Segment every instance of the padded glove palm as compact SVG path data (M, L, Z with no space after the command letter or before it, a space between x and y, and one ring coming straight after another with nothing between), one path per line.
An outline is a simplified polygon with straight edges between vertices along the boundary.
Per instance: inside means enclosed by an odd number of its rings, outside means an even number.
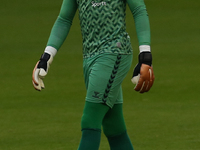
M151 52L143 52L139 54L139 62L134 69L132 78L131 80L133 84L136 84L135 88L134 88L135 90L140 92L141 93L148 92L152 86L154 81L154 74L153 69L151 65L152 65L152 57Z
M42 91L40 90L45 88L43 80L46 75L47 75L49 67L53 60L53 56L45 52L41 57L39 61L37 62L33 71L32 77L32 81L33 85L36 90L40 91Z

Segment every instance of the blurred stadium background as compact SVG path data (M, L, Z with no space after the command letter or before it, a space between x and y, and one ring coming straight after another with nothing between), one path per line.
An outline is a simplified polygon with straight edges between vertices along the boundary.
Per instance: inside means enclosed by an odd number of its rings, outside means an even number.
M78 16L75 16L71 30L64 44L55 58L48 75L45 79L46 90L38 92L33 89L31 81L32 70L36 62L40 57L44 49L53 24L58 14L62 0L55 1L51 0L30 1L24 0L11 0L9 1L1 1L0 8L0 48L1 52L0 57L0 124L0 150L73 150L77 149L81 134L80 127L80 121L84 104L85 92L82 69L82 42ZM200 82L200 54L199 50L200 44L200 1L196 0L167 0L163 1L159 0L145 0L151 23L153 61L155 75L156 79L153 87L149 93L143 94L136 93L130 80L132 73L132 68L123 83L124 99L124 113L129 134L134 146L135 150L200 150L200 90L199 86ZM137 62L138 48L133 18L127 6L127 30L130 35L134 52L133 69ZM100 150L108 150L108 144L103 133Z

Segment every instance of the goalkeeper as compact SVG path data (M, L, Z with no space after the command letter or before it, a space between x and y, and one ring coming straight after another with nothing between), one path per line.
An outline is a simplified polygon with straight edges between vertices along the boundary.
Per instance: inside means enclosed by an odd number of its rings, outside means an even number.
M83 67L85 83L87 91L85 101L85 105L81 121L81 127L82 135L78 150L99 150L101 131L101 127L103 127L103 131L108 140L111 150L134 150L127 132L124 120L122 107L123 105L123 98L121 85L123 80L128 72L132 63L132 49L129 36L126 30L125 18L126 6L127 3L133 15L137 34L137 38L139 42L139 61L133 72L132 82L135 84L135 90L141 93L148 92L153 84L154 76L152 67L152 57L150 47L150 31L149 20L145 5L143 0L107 0L103 1L97 0L63 0L62 6L58 17L54 24L46 47L43 54L37 63L33 71L32 79L34 88L39 91L44 88L43 78L46 76L50 64L52 63L53 59L65 40L69 32L75 14L78 9L83 41Z

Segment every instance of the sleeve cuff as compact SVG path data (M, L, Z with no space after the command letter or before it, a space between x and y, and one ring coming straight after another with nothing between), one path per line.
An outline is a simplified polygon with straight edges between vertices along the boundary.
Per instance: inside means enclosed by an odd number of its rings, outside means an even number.
M53 56L54 57L56 55L57 51L54 47L50 46L48 46L46 47L44 52L45 52Z
M148 45L140 45L139 47L140 53L145 52L151 52L151 47Z

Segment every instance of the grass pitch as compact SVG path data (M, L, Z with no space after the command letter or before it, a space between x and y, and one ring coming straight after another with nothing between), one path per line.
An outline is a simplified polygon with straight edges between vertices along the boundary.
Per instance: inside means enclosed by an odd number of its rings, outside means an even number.
M1 54L0 73L1 82L0 99L0 150L73 150L77 149L80 139L81 134L80 127L80 121L84 105L85 91L82 69L82 42L78 18L76 14L70 33L55 59L45 80L46 89L42 92L38 92L33 89L31 81L32 69L42 53L45 47L52 26L59 12L61 0L55 1L51 0L29 1L21 0L3 1L0 6L0 28L1 32L0 43ZM132 83L130 81L132 73L132 68L129 72L123 83L124 99L124 113L128 132L134 146L135 150L200 150L200 94L199 90L200 78L199 80L200 68L199 49L200 45L199 40L199 10L200 2L196 0L192 0L188 1L184 0L167 0L163 1L157 0L145 0L150 19L152 36L152 47L154 71L156 79L153 87L149 93L141 94L134 92ZM137 62L138 47L137 42L133 19L127 8L127 31L129 32L134 50L133 68ZM108 150L108 144L103 133L100 150Z

